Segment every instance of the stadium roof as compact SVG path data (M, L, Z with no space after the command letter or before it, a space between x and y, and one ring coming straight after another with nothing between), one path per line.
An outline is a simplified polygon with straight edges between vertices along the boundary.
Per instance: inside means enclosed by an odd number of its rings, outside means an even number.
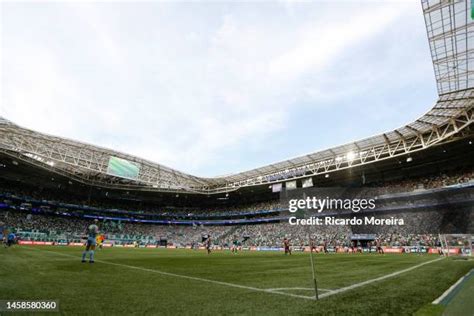
M417 120L395 130L347 144L316 152L235 174L212 178L196 177L153 162L123 153L72 140L40 133L23 128L5 119L0 117L0 150L9 155L61 174L69 176L85 183L110 187L137 188L161 191L179 191L203 193L215 193L231 191L244 186L275 183L322 174L399 156L422 150L463 134L473 121L474 85L474 30L473 15L470 1L422 0L422 5L439 97L434 107ZM133 163L139 170L137 177L127 178L112 176L108 170L110 157L117 157Z

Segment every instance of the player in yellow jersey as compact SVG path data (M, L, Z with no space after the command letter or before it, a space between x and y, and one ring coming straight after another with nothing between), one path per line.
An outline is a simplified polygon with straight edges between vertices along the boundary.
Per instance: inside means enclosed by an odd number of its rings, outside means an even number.
M102 249L104 240L105 240L105 236L102 234L101 234L96 237L96 243L99 249Z

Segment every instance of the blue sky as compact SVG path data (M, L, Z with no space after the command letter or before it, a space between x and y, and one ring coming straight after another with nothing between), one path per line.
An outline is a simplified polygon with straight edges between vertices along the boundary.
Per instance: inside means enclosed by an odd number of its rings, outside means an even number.
M5 2L1 4L1 82L0 115L28 128L127 152L198 176L213 176L241 171L367 137L401 126L425 113L436 101L435 82L420 3L416 1L336 1L305 2L279 1L216 2L85 2L21 3Z

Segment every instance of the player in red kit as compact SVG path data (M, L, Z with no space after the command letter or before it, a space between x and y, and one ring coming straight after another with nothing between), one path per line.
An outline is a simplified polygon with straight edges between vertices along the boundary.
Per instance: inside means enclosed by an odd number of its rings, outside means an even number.
M376 242L376 248L377 253L382 254L384 254L384 251L381 245L381 243L380 239L377 239Z
M285 255L289 254L290 256L291 254L291 252L289 240L286 238L284 238L284 242L283 240Z
M206 241L206 249L208 254L210 254L212 249L212 245L211 238L209 235Z

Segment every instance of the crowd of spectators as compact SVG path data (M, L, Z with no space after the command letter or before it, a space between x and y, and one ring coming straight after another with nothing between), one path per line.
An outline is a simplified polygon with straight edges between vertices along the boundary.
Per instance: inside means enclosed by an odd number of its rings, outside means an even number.
M157 244L161 240L165 240L169 243L181 246L185 246L200 242L204 236L210 236L218 241L220 236L226 233L232 226L224 226L206 227L197 225L191 226L163 225L159 225L136 223L130 223L111 221L99 221L98 224L101 233L105 235L106 239L114 243L127 243L136 242L143 244ZM95 221L78 218L72 218L47 215L40 215L14 211L0 211L0 222L3 222L6 227L15 231L20 238L24 240L51 241L81 242L87 234L87 227Z
M207 207L203 208L195 207L171 207L161 206L151 203L131 200L100 198L92 198L73 194L59 190L40 189L7 183L0 182L0 194L23 198L34 199L40 201L46 201L64 203L89 208L91 207L99 210L112 210L116 212L140 214L155 214L161 216L172 218L195 218L199 217L203 218L215 216L230 216L249 213L252 214L259 214L263 212L285 210L287 205L283 205L279 199L268 201L235 205L226 205L215 207ZM426 177L418 177L407 179L401 179L394 181L386 181L382 183L374 182L364 185L369 189L373 189L373 194L380 195L392 193L409 192L416 190L432 189L450 185L469 182L474 180L474 170L457 170L449 172L437 174Z
M187 246L199 244L205 236L211 236L214 243L223 246L234 244L236 241L243 246L268 247L280 247L285 238L291 240L292 245L307 246L310 240L317 244L329 244L333 246L349 246L352 234L369 233L376 235L385 245L433 245L437 243L437 236L432 233L438 231L455 233L456 229L471 222L472 213L464 216L453 215L436 209L396 214L405 220L405 226L364 226L362 232L360 227L352 226L291 226L285 221L268 224L229 226L218 225L204 226L199 224L189 225L159 225L113 220L101 220L99 225L107 240L117 243L137 242L143 244L157 244L164 240L169 244L180 246ZM60 212L43 214L31 213L27 207L22 211L5 208L0 210L0 221L19 233L20 238L39 240L51 240L80 241L92 220L76 217L60 216ZM472 181L474 173L466 170L419 178L374 184L370 188L389 188L391 192L409 192L414 190L429 189ZM0 189L5 205L11 202L8 197L27 197L42 201L54 201L77 205L112 208L113 200L97 201L73 195L69 196L51 191L3 185ZM148 207L146 211L173 216L183 216L188 219L197 214L218 215L227 215L281 209L280 200L271 201L235 206L215 207L203 209L184 208L171 210ZM119 209L123 206L119 200L113 209ZM380 218L392 216L381 214Z
M455 170L448 172L444 172L426 177L427 176L412 177L405 179L399 179L391 181L377 182L371 183L367 186L379 188L379 194L385 194L409 192L420 190L425 190L439 188L457 184L467 183L474 180L474 171L469 169L467 170Z
M286 222L267 224L255 225L248 225L240 226L229 234L221 241L225 244L231 245L236 241L243 241L244 245L259 247L281 247L285 238L290 240L293 246L308 246L310 240L318 245L326 243L336 246L346 244L349 240L351 234L351 230L350 226L292 226Z
M402 218L406 221L404 226L392 226L388 225L374 226L330 225L317 226L313 225L303 226L290 225L288 222L254 225L224 226L206 226L160 225L103 221L98 223L101 233L105 234L106 240L112 243L119 244L136 242L140 244L159 244L164 240L169 244L182 247L199 245L207 236L211 236L214 244L221 246L229 246L237 243L242 246L255 247L281 247L285 238L290 240L293 246L308 246L310 241L318 245L324 244L335 247L349 247L351 243L351 237L355 234L372 234L386 246L435 246L438 242L438 236L435 231L443 228L445 216L439 211L421 211L396 214L397 218ZM18 236L25 240L81 242L86 234L86 229L93 221L77 218L67 218L55 216L35 215L22 212L10 212L0 212L0 221L17 232ZM383 215L378 218L390 217Z
M126 214L128 213L136 215L145 214L153 214L170 218L188 218L199 217L204 218L208 217L229 216L243 214L260 214L261 212L276 211L281 209L280 201L278 199L267 201L241 204L237 206L233 205L216 206L203 208L195 207L186 207L166 206L158 205L150 201L146 202L130 199L114 199L105 197L97 198L86 197L61 190L41 189L19 185L11 182L3 183L0 180L0 196L3 196L3 200L9 202L14 198L56 203L68 204L68 209L82 209L87 211L104 210L112 211L117 214Z

